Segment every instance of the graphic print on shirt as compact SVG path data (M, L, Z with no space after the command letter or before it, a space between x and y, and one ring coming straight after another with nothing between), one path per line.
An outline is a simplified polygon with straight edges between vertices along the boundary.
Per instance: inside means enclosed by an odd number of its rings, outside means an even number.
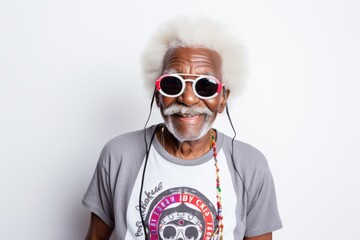
M152 202L146 214L145 221L148 225L149 237L152 240L168 240L172 239L195 240L203 240L210 239L216 225L216 210L214 206L206 196L194 189L186 187L178 187L166 190L157 196Z
M216 230L217 222L216 218L217 214L216 201L216 173L211 152L203 159L199 159L191 165L181 165L169 156L166 159L155 148L150 151L144 182L140 204L139 199L144 163L139 171L133 188L131 194L126 212L126 222L127 228L126 233L118 232L119 236L125 236L124 240L145 240L145 232L142 223L143 218L146 227L147 239L152 240L165 239L180 240L191 239L203 240L218 239L218 235L211 236ZM225 226L224 237L229 240L234 240L233 234L236 224L236 207L237 197L235 194L232 180L224 153L220 150L218 154L218 158L224 160L219 162L221 171L223 206L223 214L225 216ZM155 142L154 147L160 144ZM140 208L142 214L142 220L140 215Z

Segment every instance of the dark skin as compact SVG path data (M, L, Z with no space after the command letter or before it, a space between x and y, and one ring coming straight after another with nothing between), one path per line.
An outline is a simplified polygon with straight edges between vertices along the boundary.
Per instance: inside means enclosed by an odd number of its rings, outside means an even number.
M227 89L225 94L221 93L213 98L204 100L197 97L192 90L192 84L188 82L182 95L176 98L170 97L166 97L157 92L156 96L156 100L165 121L172 120L180 132L187 133L199 132L202 127L206 122L213 123L218 113L224 112L229 91ZM165 72L172 70L178 73L205 75L212 75L216 77L221 81L221 58L216 52L200 48L178 48L169 50L165 56L163 70ZM179 142L169 131L165 131L165 149L171 154L179 158L187 160L198 158L210 150L209 142L210 130L199 140ZM212 117L207 119L202 115L190 120L183 116L175 115L168 117L164 116L163 109L167 108L173 104L183 105L187 107L207 107L213 113ZM195 77L190 76L186 78L194 79Z
M88 232L85 238L85 240L108 240L110 237L112 233L113 229L111 228L99 218L96 214L92 213L91 214L91 218L89 227Z
M178 130L186 135L193 133L201 132L202 127L206 124L212 125L218 113L222 113L226 106L226 102L230 92L227 90L210 99L199 99L193 92L191 83L188 82L182 95L176 98L166 97L157 92L155 97L165 122L166 121L172 120ZM215 52L207 49L199 48L179 48L169 50L164 58L163 72L173 71L186 74L213 75L221 81L221 57ZM171 154L177 157L185 160L189 160L197 158L203 155L210 150L209 139L211 130L208 130L204 136L197 140L185 141L180 142L170 131L165 128L164 134L165 142L164 148ZM165 116L162 111L173 104L183 105L189 107L195 106L200 107L206 107L214 114L210 117L206 117L202 115L189 118L185 116L175 115ZM89 230L85 240L107 240L109 239L113 229L106 225L99 217L92 213ZM253 237L246 237L242 240L272 240L272 233L267 233L262 235ZM161 130L159 128L157 135L160 141ZM188 78L195 78L191 76Z

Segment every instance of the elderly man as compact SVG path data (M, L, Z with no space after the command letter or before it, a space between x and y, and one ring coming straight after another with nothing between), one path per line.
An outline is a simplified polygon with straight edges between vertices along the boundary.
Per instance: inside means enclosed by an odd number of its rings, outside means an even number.
M199 240L204 239L242 239L265 240L272 239L272 232L282 227L278 212L273 180L265 158L258 150L249 145L231 138L211 127L218 113L222 113L226 108L229 95L235 91L242 79L243 67L241 49L231 36L227 34L221 26L207 19L192 20L180 18L165 25L157 34L150 43L143 56L145 79L154 91L154 97L162 115L164 123L117 137L106 144L102 152L93 178L83 200L83 204L91 211L91 222L86 239L109 239L113 231L116 239L163 239Z

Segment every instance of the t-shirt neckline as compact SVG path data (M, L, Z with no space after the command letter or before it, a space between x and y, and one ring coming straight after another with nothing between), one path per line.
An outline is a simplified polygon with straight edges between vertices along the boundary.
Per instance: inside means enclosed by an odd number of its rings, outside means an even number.
M200 157L195 159L189 160L178 158L172 155L164 149L162 145L160 143L157 137L155 135L153 142L153 146L156 151L166 160L170 162L178 165L187 166L195 166L200 165L207 162L212 159L213 159L213 150L211 149L206 153ZM215 129L217 133L217 137L216 144L217 152L220 152L223 144L224 139L224 135L220 132Z

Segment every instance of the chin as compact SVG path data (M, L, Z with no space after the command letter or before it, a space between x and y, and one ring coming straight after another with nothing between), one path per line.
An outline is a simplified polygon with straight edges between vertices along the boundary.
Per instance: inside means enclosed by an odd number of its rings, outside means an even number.
M169 118L165 119L165 124L169 132L180 142L191 141L195 141L200 139L207 134L210 129L211 129L212 123L210 122L205 122L201 125L200 129L194 129L190 126L186 127L187 126L183 127L188 129L187 130L183 130L174 124L175 123Z

